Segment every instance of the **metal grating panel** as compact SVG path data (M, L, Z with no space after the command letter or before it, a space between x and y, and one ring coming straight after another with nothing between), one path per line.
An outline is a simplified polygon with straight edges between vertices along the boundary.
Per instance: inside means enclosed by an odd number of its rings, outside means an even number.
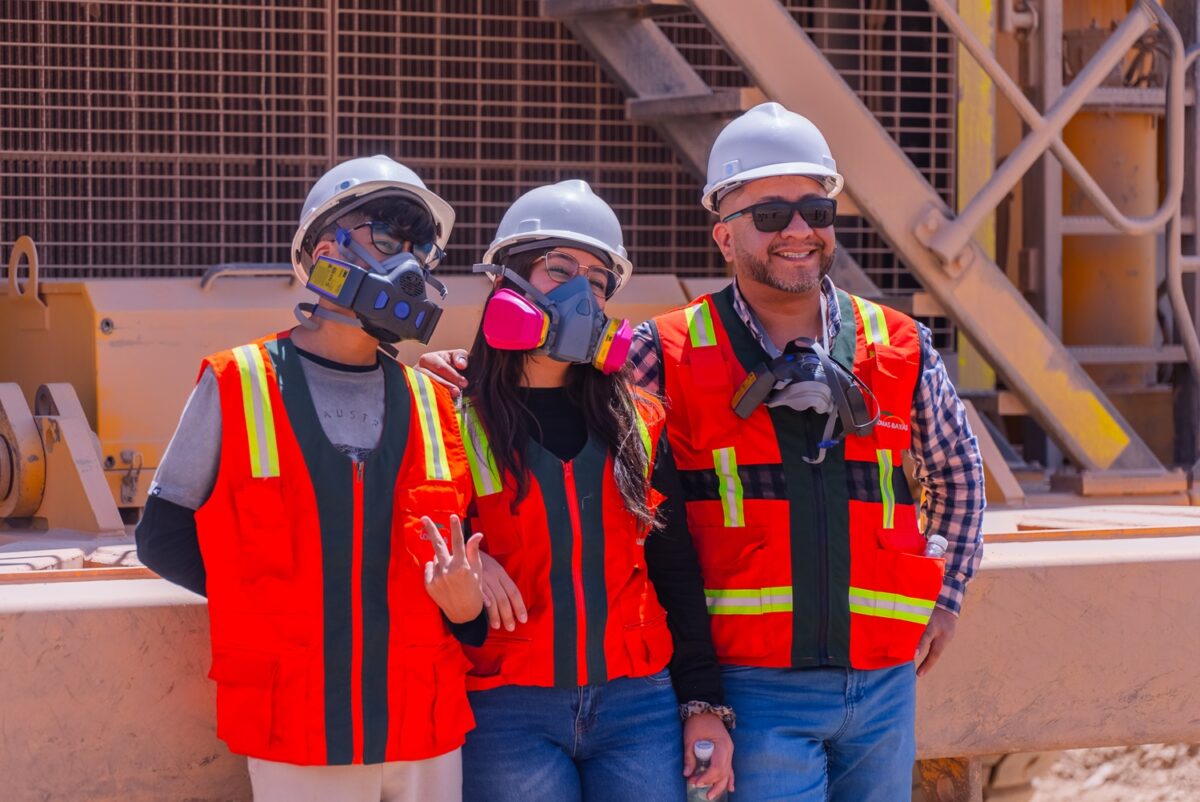
M48 277L194 274L217 262L284 262L299 206L311 181L337 159L384 152L414 167L460 213L446 270L463 270L481 254L504 208L520 193L543 182L585 177L618 209L638 269L710 276L723 270L709 236L710 218L698 205L699 187L649 127L624 120L624 98L560 24L539 17L537 0L406 0L401 13L387 0L263 0L254 4L195 0L11 0L0 7L0 110L0 244L26 233L36 238ZM824 11L803 0L786 0L800 22L944 197L953 202L954 51L950 38L921 0L824 0ZM685 14L663 20L661 26L713 87L745 86L747 78L693 16ZM916 283L864 220L843 217L838 234L879 285L892 292L912 291Z
M446 269L465 269L482 253L505 207L520 193L541 183L573 177L587 178L614 205L626 226L629 249L642 269L704 274L719 269L695 183L649 127L624 121L623 98L560 24L540 19L536 0L409 0L400 14L391 2L341 2L277 0L251 6L212 2L45 2L6 2L0 25L0 66L6 77L0 93L6 124L0 138L0 242L11 243L20 233L35 236L48 277L193 274L216 262L283 262L301 202L310 183L335 160L384 152L415 168L460 213Z

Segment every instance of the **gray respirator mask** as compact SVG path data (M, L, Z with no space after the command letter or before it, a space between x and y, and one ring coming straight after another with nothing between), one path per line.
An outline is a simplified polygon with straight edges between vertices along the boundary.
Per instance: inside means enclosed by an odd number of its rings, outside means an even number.
M761 404L770 407L786 407L800 412L809 411L826 416L826 424L815 456L802 456L807 463L818 464L824 460L826 450L835 446L846 435L866 436L872 432L879 418L878 404L868 388L859 379L836 363L819 343L803 340L804 345L769 362L762 363L749 374L732 399L731 405L738 416L746 420ZM869 411L868 397L874 410Z
M337 305L352 311L364 332L383 343L390 344L403 340L414 340L427 345L442 313L441 307L427 296L426 284L432 286L443 300L448 291L411 252L400 252L379 260L353 238L351 231L339 227L334 234L341 259L319 257L309 272L307 288ZM297 305L297 317L304 326L314 325L303 313L341 323L352 323L346 316L309 303Z

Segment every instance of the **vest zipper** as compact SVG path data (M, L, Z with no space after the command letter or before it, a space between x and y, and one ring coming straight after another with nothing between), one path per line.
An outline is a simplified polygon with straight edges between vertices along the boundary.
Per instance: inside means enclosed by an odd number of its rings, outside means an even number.
M819 565L819 580L818 584L819 604L819 617L817 653L820 665L831 659L828 653L829 604L829 554L825 489L825 482L819 465L808 465L812 479L817 522L817 538ZM805 430L811 435L810 421L805 421Z
M573 462L563 463L565 493L572 529L572 579L576 611L576 650L577 656L576 683L580 685L587 684L586 623L586 614L582 565L582 538L577 495L573 466Z
M363 496L365 464L361 459L353 462L353 516L352 539L351 580L350 584L352 625L350 695L352 726L352 763L363 763L363 724L362 651L363 629L362 588L362 560L364 531Z

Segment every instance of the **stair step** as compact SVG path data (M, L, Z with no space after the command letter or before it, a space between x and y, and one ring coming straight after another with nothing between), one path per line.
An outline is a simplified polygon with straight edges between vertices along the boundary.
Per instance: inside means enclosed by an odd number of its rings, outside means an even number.
M718 89L702 94L640 98L631 98L626 101L626 115L631 120L651 122L663 119L705 115L732 115L741 113L765 101L766 97L756 86L731 89Z
M1186 349L1181 345L1167 345L1165 346L1069 346L1068 350L1081 365L1109 365L1155 363L1182 363L1187 361Z
M544 17L561 20L571 19L598 14L615 13L623 13L635 17L648 17L680 13L688 9L685 0L542 0L541 13Z

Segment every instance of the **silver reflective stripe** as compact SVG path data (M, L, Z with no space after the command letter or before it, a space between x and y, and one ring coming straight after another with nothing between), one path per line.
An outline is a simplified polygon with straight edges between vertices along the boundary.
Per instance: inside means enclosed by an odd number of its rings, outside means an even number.
M874 591L851 587L849 591L849 607L852 612L866 615L903 620L921 624L927 623L935 606L934 601L915 598L898 594Z
M705 589L706 602L710 615L747 615L777 612L790 612L793 608L793 601L791 589L785 586L756 589Z

